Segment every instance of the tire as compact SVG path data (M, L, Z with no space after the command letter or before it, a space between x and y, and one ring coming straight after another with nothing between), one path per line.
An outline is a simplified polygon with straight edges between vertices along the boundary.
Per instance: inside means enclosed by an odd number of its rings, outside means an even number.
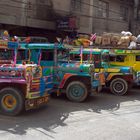
M2 114L10 116L15 116L19 114L24 108L24 105L25 101L23 95L18 89L10 87L5 87L7 88L3 88L0 92L0 110Z
M66 94L67 98L71 101L77 102L81 102L85 101L88 96L88 90L86 86L86 85L81 82L77 81L72 81L74 82L70 82L67 87L66 90Z
M124 79L120 78L115 78L117 79L112 80L110 84L110 89L111 93L115 94L113 95L121 96L127 94L128 88L128 84Z

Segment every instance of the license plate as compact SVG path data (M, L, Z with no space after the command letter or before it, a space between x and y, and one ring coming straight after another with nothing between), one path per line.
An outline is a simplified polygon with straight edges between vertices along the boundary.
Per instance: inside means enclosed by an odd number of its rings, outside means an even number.
M43 97L42 97L38 99L34 99L28 100L25 102L25 106L26 110L35 109L33 108L38 108L39 106L47 104L49 97L47 96Z
M36 103L37 105L38 106L47 102L48 102L48 97L43 97L39 99L38 99Z

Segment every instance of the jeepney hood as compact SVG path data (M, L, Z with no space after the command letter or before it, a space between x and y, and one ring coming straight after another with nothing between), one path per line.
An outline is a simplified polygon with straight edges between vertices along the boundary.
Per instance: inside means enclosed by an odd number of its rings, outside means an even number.
M37 64L24 64L26 65L20 64L16 64L16 66L14 67L26 69L28 67L37 67Z
M62 70L63 71L65 71L69 73L89 73L89 70L90 64L86 64L74 63L62 63L58 65L58 68Z
M41 77L42 75L42 71L41 67L36 65L37 64L26 64L28 65L16 64L14 67L12 64L6 65L8 64L4 64L0 66L0 77L3 78L11 78L9 79L13 78L12 79L16 78L21 79L26 79L30 72L30 76L31 75L34 77Z

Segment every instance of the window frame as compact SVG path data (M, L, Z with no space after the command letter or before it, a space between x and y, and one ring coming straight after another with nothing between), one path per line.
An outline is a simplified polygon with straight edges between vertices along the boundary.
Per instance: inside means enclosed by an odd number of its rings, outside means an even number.
M105 18L109 18L109 2L103 0L99 0L99 6L97 12L97 17ZM100 12L100 13L99 14L99 12ZM104 16L104 14L105 14L105 15Z
M82 10L82 0L71 0L71 11L77 12L81 12Z
M140 55L138 55L136 55L135 59L138 63L140 60L140 59L139 57L139 60L137 60L137 56L140 56Z
M120 6L120 19L122 19L124 21L128 21L129 7L128 6L124 6L122 3Z

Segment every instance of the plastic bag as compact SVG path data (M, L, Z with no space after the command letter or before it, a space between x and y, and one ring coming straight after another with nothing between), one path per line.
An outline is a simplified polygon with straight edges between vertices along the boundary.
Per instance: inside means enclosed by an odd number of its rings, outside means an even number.
M140 43L140 35L138 35L136 41L139 45Z
M131 49L136 48L136 42L132 41L131 43L130 41L130 44L128 48Z

